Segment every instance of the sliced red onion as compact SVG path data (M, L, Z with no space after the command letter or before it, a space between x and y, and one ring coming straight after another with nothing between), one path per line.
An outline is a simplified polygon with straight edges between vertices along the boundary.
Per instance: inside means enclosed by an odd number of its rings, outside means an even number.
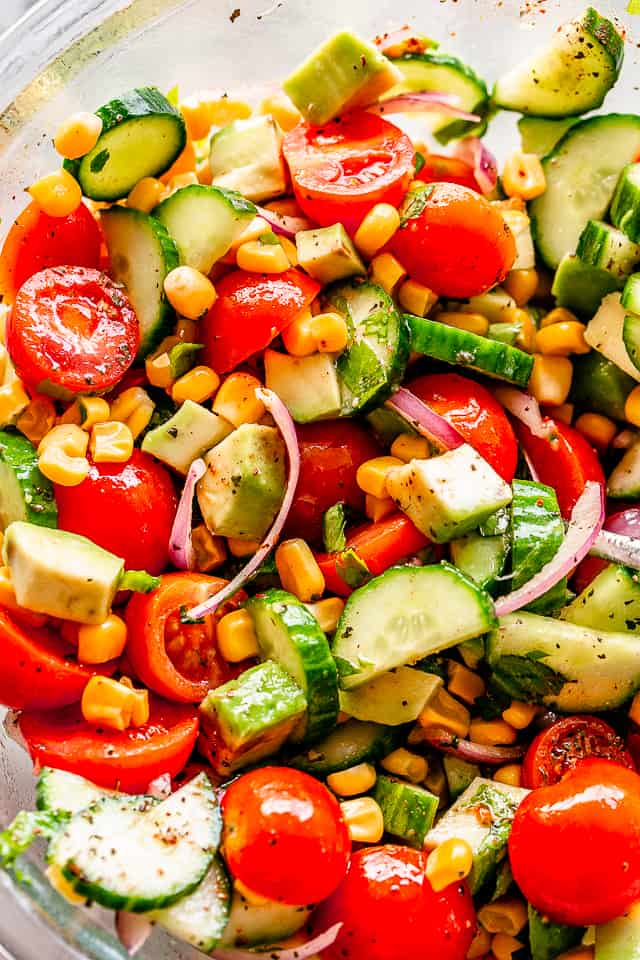
M613 439L611 445L615 449L625 450L632 446L638 439L638 432L628 429L624 429L617 434Z
M530 474L533 481L538 482L540 479L539 474L531 458L527 452L522 448L522 455L525 461Z
M489 746L458 738L450 732L440 728L425 729L424 738L427 743L441 751L472 763L498 766L511 761L519 759L525 752L524 745L504 746Z
M187 474L171 532L169 544L169 553L171 561L176 568L183 570L193 570L195 566L195 560L192 542L192 531L193 499L197 483L207 471L206 463L201 459L196 459L191 465Z
M275 546L286 521L294 498L300 471L300 455L295 425L287 408L274 392L265 388L258 388L255 393L271 414L283 437L287 450L289 462L288 480L284 498L277 516L271 528L260 547L247 564L222 590L188 612L187 616L194 620L199 620L212 613L237 592L258 569Z
M601 530L605 518L604 509L604 492L601 484L589 480L572 511L565 538L553 558L529 581L520 588L505 596L498 599L495 603L495 609L498 616L503 616L524 607L540 597L571 572L576 565L584 558L593 546Z
M297 232L308 229L312 226L311 221L305 218L286 216L280 214L267 208L258 206L257 209L259 216L266 220L273 228L274 233L282 235L288 238L294 238Z
M525 392L509 386L499 386L493 391L496 398L506 410L523 423L535 437L547 439L554 433L555 427L553 421L544 419L537 401L534 397Z
M170 773L163 773L150 782L145 792L147 795L159 800L163 800L170 796L172 792L172 783Z
M263 948L257 947L251 951L232 948L212 951L211 956L216 960L254 960L262 955L268 960L303 960L321 953L325 949L333 944L337 937L343 924L340 922L303 944L293 947L267 947Z
M398 414L419 432L423 436L441 446L446 450L453 450L463 445L465 441L455 428L409 390L401 387L386 402L386 406Z
M367 111L382 116L388 115L431 112L453 117L457 119L475 123L479 122L481 118L474 114L466 112L458 107L459 96L435 92L417 91L400 94L367 107Z
M121 910L116 913L115 924L117 934L122 944L130 955L135 954L144 944L152 931L152 923L144 916Z
M498 175L498 169L496 160L494 156L478 137L470 136L458 141L454 149L454 155L473 167L475 179L483 194L491 193L496 187Z
M635 569L640 569L640 539L605 530L601 530L590 550L590 554L605 560L626 565Z

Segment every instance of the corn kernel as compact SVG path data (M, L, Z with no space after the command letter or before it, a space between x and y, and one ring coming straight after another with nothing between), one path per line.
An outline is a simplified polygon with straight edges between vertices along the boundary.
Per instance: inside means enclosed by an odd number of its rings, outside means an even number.
M185 173L195 171L197 160L194 144L192 140L188 139L182 152L174 162L174 164L163 174L159 178L163 184L169 184L175 177Z
M80 663L91 664L100 664L120 657L124 650L127 639L127 627L125 622L115 614L110 614L102 624L80 624L77 629L78 659Z
M87 903L87 898L82 895L77 893L70 882L66 878L58 865L51 863L46 868L44 872L51 886L63 897L70 903L74 905L81 905Z
M30 403L30 398L19 378L0 386L0 422L7 424L11 423L26 410Z
M193 368L173 383L171 391L172 399L177 403L182 403L188 399L196 403L202 403L214 395L220 384L220 378L209 366L201 365Z
M55 427L45 435L38 446L39 468L44 475L53 482L65 486L72 486L79 485L89 473L89 464L85 455L87 450L89 438L86 432L74 425L60 425Z
M281 244L263 243L259 240L254 240L243 243L238 247L236 257L238 267L249 272L264 273L283 273L290 268L289 259Z
M227 614L221 618L217 625L217 642L219 651L225 660L232 663L238 663L250 657L257 657L260 651L252 618L246 610L240 609Z
M317 350L322 353L337 353L342 351L346 348L349 338L347 325L343 316L335 312L319 313L312 317L310 322L311 332L316 344Z
M412 279L408 279L400 284L397 294L400 305L407 312L420 317L425 317L438 301L438 295L429 288L422 284Z
M571 361L566 357L543 355L537 352L534 356L534 363L528 386L529 391L539 403L554 405L564 404L570 392L573 373L573 367Z
M215 397L213 405L213 410L237 427L245 423L258 423L265 414L265 406L256 394L256 389L261 387L260 382L250 374L242 373L233 373L223 381Z
M390 240L399 228L400 224L400 217L396 208L387 203L378 203L370 210L363 219L354 236L354 243L362 255L370 259Z
M391 296L395 289L402 280L407 276L407 272L397 259L391 253L383 253L378 255L370 262L370 273L372 282L378 284Z
M364 492L384 500L388 496L386 485L387 476L391 469L403 465L403 461L393 456L380 456L363 462L358 469L356 475L356 481L359 488Z
M30 612L18 604L11 576L10 568L6 566L0 566L0 606L5 608L13 612L19 613L22 619L29 625L36 627L40 627L46 624L48 618L44 615Z
M465 739L469 731L471 719L468 709L445 690L441 688L427 704L418 717L418 722L422 728L439 727Z
M209 159L206 158L197 164L196 171L197 178L199 183L205 185L212 185L213 175Z
M135 688L130 678L126 676L122 676L119 682L133 692L134 698L131 721L131 726L142 726L148 722L150 713L149 704L149 692L146 688L139 689Z
M473 864L473 851L466 840L453 837L440 844L429 853L426 863L425 874L426 878L435 892L440 892L450 885L464 879L470 874Z
M500 767L494 774L493 779L498 782L517 787L522 786L522 768L520 764L510 764Z
M338 597L330 597L312 604L306 604L307 608L317 621L322 631L326 633L333 633L336 629L345 605L344 600Z
M514 152L505 162L501 180L504 192L509 197L517 197L527 201L539 196L546 191L546 177L539 158L536 154L530 153Z
M523 943L517 939L505 933L498 933L493 936L491 943L491 951L496 960L512 960L513 955L517 953L523 949Z
M102 398L96 397L81 397L71 404L59 419L59 424L69 424L80 426L86 431L90 431L94 424L103 422L109 419L110 409L108 402Z
M82 192L80 186L73 176L67 170L61 169L38 180L28 188L28 192L41 210L46 214L52 217L67 217L79 207L82 201Z
M16 427L22 433L37 447L43 437L54 427L56 419L56 412L54 403L49 397L42 395L37 395L28 405L16 420Z
M227 559L226 543L223 537L212 535L204 524L200 524L192 530L192 543L197 569L201 572L206 573L222 565Z
M167 184L165 196L170 196L177 191L185 187L197 184L199 182L197 174L195 171L189 171L177 175L171 178Z
M545 414L555 420L558 420L568 425L572 424L574 413L574 405L570 403L566 403L556 406L545 406Z
M428 459L430 456L430 444L426 438L405 433L400 433L391 445L391 455L406 463L416 459Z
M95 424L91 432L90 446L91 456L94 462L125 463L130 459L133 451L134 439L132 433L127 424L119 421L109 421Z
M607 417L597 413L585 413L578 417L575 423L575 427L588 441L593 446L602 453L606 451L610 445L617 431L617 426L614 421Z
M640 724L640 693L637 693L634 697L631 704L629 711L629 716L632 721L637 724Z
M173 382L172 368L169 353L165 351L156 356L150 356L145 359L145 370L148 381L153 386L164 389L169 388Z
M534 267L529 269L519 269L510 271L502 284L503 288L515 301L518 307L522 307L528 303L533 297L538 286L538 274Z
M332 774L327 777L327 784L334 793L340 796L351 797L366 793L374 787L377 777L375 768L372 764L364 762L352 767Z
M145 390L140 387L132 387L124 391L116 397L111 406L110 415L111 419L120 421L126 424L131 432L134 439L148 426L154 411L155 405Z
M271 225L262 216L256 216L247 226L232 244L229 250L234 253L244 243L256 240L272 231ZM230 262L235 264L235 255Z
M302 118L301 114L287 95L283 92L272 95L263 100L258 110L262 114L270 114L283 131L287 132L293 129L299 123Z
M374 844L380 841L384 832L384 821L382 811L376 801L370 797L360 797L355 799L345 801L340 804L343 817L352 841L357 842Z
M533 704L520 701L512 700L510 707L502 712L502 719L508 724L518 730L522 730L529 726L538 712L538 708Z
M57 152L66 159L76 159L90 152L95 146L101 134L103 124L101 119L96 114L85 112L77 112L68 117L57 129L54 139L54 145Z
M180 104L180 110L183 115L191 139L195 141L204 140L213 126L225 126L236 120L247 119L251 114L251 106L244 101L233 100L228 97L213 96L205 92L188 97Z
M470 948L466 955L466 960L484 960L489 953L491 944L491 935L485 930L479 926Z
M429 770L428 762L424 757L402 748L398 748L382 759L381 766L389 772L395 775L406 779L413 783L421 783L427 777Z
M378 522L394 513L397 509L395 503L392 498L388 497L382 499L366 493L365 500L365 515L374 522Z
M448 666L448 681L447 686L450 693L454 696L470 704L474 704L477 698L484 695L486 691L486 685L482 677L465 666L455 661L449 661Z
M478 912L478 919L482 926L491 934L504 933L516 937L524 928L528 922L527 907L523 901L514 897L502 897L483 906Z
M283 331L281 335L285 348L290 355L297 357L303 357L308 356L316 352L316 339L312 331L312 315L309 308L304 308Z
M237 558L242 558L255 554L261 545L260 541L252 540L246 540L238 538L233 538L229 537L226 542L231 555Z
M294 594L301 602L310 602L320 597L324 591L325 587L324 576L308 544L303 539L292 539L282 542L278 547L275 554L276 567L284 590Z
M478 717L471 719L469 731L469 739L473 742L489 746L500 745L510 745L516 743L518 734L516 729L508 723L502 719L497 719L486 721Z
M56 426L45 435L38 446L37 451L40 455L50 446L62 446L69 456L75 456L79 457L85 455L88 445L88 435L76 425L72 424L67 424Z
M116 680L101 676L94 676L88 682L83 692L81 703L81 710L84 718L88 723L103 726L122 731L131 726L136 698L133 690Z
M198 270L188 266L179 266L168 273L164 280L164 290L171 305L176 311L189 319L195 320L208 311L216 299L216 291L210 280Z
M127 201L127 207L146 213L150 213L161 201L165 194L165 187L160 180L152 177L144 177L133 187L128 196Z
M633 388L627 397L625 403L624 414L627 421L635 426L640 426L640 385Z
M489 321L485 316L479 313L469 312L442 311L438 314L436 319L441 323L482 336L486 336L489 328Z
M584 354L589 352L591 348L584 339L585 326L578 322L563 323L558 322L538 330L536 341L537 350L544 355L566 357L572 354Z
M567 309L562 307L556 307L544 315L540 322L541 329L560 323L575 323L579 322L577 316Z

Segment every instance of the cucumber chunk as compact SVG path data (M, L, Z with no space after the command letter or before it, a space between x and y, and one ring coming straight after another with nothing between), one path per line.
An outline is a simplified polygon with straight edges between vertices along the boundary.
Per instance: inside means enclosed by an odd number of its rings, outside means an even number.
M81 776L62 770L45 767L41 770L36 786L36 805L38 810L44 810L57 811L73 815L85 809L104 796L113 794L113 792L97 786Z
M585 927L576 927L554 923L542 915L529 904L528 909L529 933L529 942L532 960L555 960L566 951L580 944L585 931Z
M640 163L630 163L621 172L611 204L610 217L613 224L617 227L634 243L640 242Z
M593 411L618 420L623 420L626 398L636 385L636 381L617 366L595 350L587 354L573 358L574 372L570 400L580 411Z
M13 521L24 521L46 527L57 528L57 508L52 484L41 472L38 466L38 456L35 448L29 440L20 434L0 431L0 533L4 531Z
M577 120L575 118L557 119L540 118L529 116L522 116L518 121L518 129L520 134L522 151L526 153L536 153L540 158L550 153L560 139Z
M555 274L551 291L556 300L558 306L563 306L590 319L597 311L604 297L620 289L622 282L610 271L587 264L574 254L566 254L559 263Z
M415 721L426 706L442 687L442 679L436 675L409 667L402 666L381 675L354 690L340 691L340 706L343 711L360 720L384 723L390 726L397 726Z
M589 345L615 364L636 381L640 380L640 372L628 351L625 341L625 324L626 312L621 303L621 293L611 293L604 298L599 309L587 326L584 335L586 341ZM630 341L633 332L627 327L627 337Z
M504 571L507 557L508 549L506 538L500 535L491 537L483 536L475 530L461 538L450 543L451 558L455 566L472 579L481 587L490 591L496 585L497 580Z
M640 499L640 441L636 441L624 454L609 476L607 484L607 495L613 499L628 499L633 500Z
M637 243L632 242L622 231L602 221L594 220L589 220L579 239L576 254L585 264L608 271L622 281L632 270L640 258L640 248Z
M626 280L621 297L621 305L627 310L637 315L640 315L640 273L636 273L629 276Z
M288 760L289 765L319 777L325 777L332 773L344 770L363 762L375 762L390 753L398 743L398 731L386 725L351 719L340 725L325 738L317 743L306 752L294 756Z
M640 903L635 903L625 914L614 920L596 927L595 934L595 960L635 960L638 956L638 945L640 941Z
M638 572L622 565L611 564L602 570L588 586L561 613L562 619L597 630L627 631L640 633L640 580Z
M191 945L204 953L209 953L219 944L229 920L231 899L230 883L222 862L216 855L204 879L194 891L171 906L158 911L149 912L146 916L151 921L161 926L172 936Z
M555 492L552 487L533 481L513 480L513 497L511 508L512 589L516 590L530 580L553 558L564 539L565 531ZM525 608L542 614L550 614L560 609L566 601L567 579L563 578L547 592Z
M400 839L409 846L419 849L423 848L425 838L432 826L439 806L439 798L423 787L384 775L379 775L372 795L382 810L385 832Z
M451 755L444 755L442 759L444 771L447 782L450 797L453 802L469 787L473 780L481 775L479 766Z
M221 942L222 947L248 947L266 944L281 943L302 928L309 918L313 905L305 906L293 906L269 901L259 902L250 902L235 888L232 899L230 917ZM270 955L266 953L265 960Z

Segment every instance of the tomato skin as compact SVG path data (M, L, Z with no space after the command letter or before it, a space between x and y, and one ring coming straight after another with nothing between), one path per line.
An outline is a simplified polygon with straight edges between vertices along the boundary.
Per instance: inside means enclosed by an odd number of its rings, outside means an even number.
M218 373L228 372L257 352L266 348L291 322L299 312L308 306L319 292L320 284L299 270L291 269L281 274L259 274L235 269L216 284L217 299L202 322L201 335L205 344L203 363L210 365Z
M608 531L634 537L640 537L640 507L630 507L613 513L604 521L604 529ZM579 565L573 577L573 586L575 591L579 593L583 591L601 571L610 565L607 561L595 557L587 556Z
M262 767L243 775L229 785L222 801L224 828L223 842L226 862L232 874L253 891L278 902L294 905L316 903L333 893L345 876L352 844L338 802L325 786L304 772L282 767Z
M40 710L22 713L19 720L20 730L26 741L34 763L76 773L101 786L130 793L143 793L152 780L164 773L174 777L182 770L191 755L198 734L198 715L194 707L168 703L151 695L150 700L150 720L146 725L121 732L94 727L85 721L77 704L55 712Z
M479 193L481 192L474 175L473 168L465 162L457 158L432 154L426 154L424 164L417 175L420 180L426 182L446 182L460 185Z
M466 882L453 884L438 893L434 892L424 874L427 855L421 851L398 845L388 845L362 848L353 854L346 878L331 898L320 907L314 919L314 927L320 932L339 922L344 923L336 941L321 954L327 960L408 960L419 957L431 960L464 960L476 931L476 919L473 903Z
M85 536L104 548L124 558L127 569L143 569L154 575L161 573L168 564L169 538L177 506L177 499L170 475L167 470L150 456L135 449L129 461L123 464L109 463L91 464L88 475L82 483L74 487L55 486L59 528Z
M543 787L556 783L572 769L586 758L595 757L605 758L634 770L635 766L630 754L624 747L623 741L607 723L598 717L581 715L562 718L537 735L527 750L522 769L523 786L531 789Z
M516 812L509 840L509 854L514 878L524 895L536 909L556 922L578 926L604 923L621 915L640 897L640 778L637 773L608 760L586 759L556 784L535 790L525 797Z
M397 207L403 199L414 172L414 149L409 138L390 122L365 111L355 111L317 128L302 122L284 136L283 152L290 171L295 196L300 207L311 219L323 226L341 222L349 233L353 234L369 210L378 203L385 202Z

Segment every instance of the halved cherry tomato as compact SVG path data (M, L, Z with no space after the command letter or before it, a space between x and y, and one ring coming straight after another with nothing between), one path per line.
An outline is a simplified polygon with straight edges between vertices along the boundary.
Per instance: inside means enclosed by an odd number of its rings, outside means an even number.
M204 361L220 374L230 371L255 353L267 347L291 322L298 313L310 304L320 290L319 284L301 271L292 269L280 274L260 274L237 270L226 275L216 284L217 299L202 322L201 335L205 344Z
M457 158L432 154L426 154L425 163L416 176L421 180L427 182L445 182L454 183L468 188L475 191L480 192L472 167L465 162Z
M123 464L107 463L91 464L88 475L82 483L74 487L55 486L55 495L58 508L59 528L85 536L104 548L124 558L126 567L130 569L143 569L153 574L161 573L167 566L170 533L177 507L177 499L171 478L167 470L150 456L136 449L128 462Z
M204 623L186 624L180 619L185 612L221 590L228 581L196 573L174 573L163 576L161 585L150 594L135 594L127 605L126 618L128 628L126 654L136 674L144 684L157 693L173 701L193 703L202 701L209 690L232 678L227 663L219 656L216 643L216 620L214 616L207 617Z
M365 461L380 454L379 448L369 433L360 424L346 420L337 420L302 425L296 427L301 459L300 477L297 485L295 498L287 519L286 534L291 537L300 537L312 543L322 540L322 518L325 511L338 501L343 501L353 510L362 511L364 506L364 495L356 483L357 468Z
M482 293L503 280L513 264L516 254L515 241L500 212L478 193L460 185L449 183L437 183L424 193L424 208L398 229L388 246L412 277L440 295L451 297L465 298Z
M556 783L569 771L586 758L595 757L608 759L632 769L636 769L631 756L625 748L622 740L608 723L597 717L581 715L562 718L540 733L532 742L525 756L522 770L523 786L532 789Z
M0 643L2 650L2 668L0 672L0 704L15 709L54 709L78 702L90 677L96 674L111 675L116 667L116 661L102 664L98 667L85 666L76 662L74 649L55 632L47 627L36 627L23 625L5 609L0 606Z
M329 960L464 960L476 932L476 918L472 899L466 881L452 884L436 894L425 876L427 853L403 846L389 845L363 848L353 854L346 878L330 899L320 907L314 918L314 927L320 932L337 923L343 924L336 940L321 956Z
M408 383L407 388L454 427L462 436L493 468L507 483L511 483L515 474L518 456L517 442L511 425L502 407L483 385L455 373L424 375Z
M91 268L66 266L46 269L27 280L20 289L8 320L6 338L8 352L21 378L34 388L57 395L70 393L93 393L107 390L120 380L134 360L139 341L139 328L136 315L121 287L113 283L105 274Z
M20 716L19 728L27 743L34 764L62 769L85 777L98 785L131 793L143 793L151 781L165 772L173 778L182 770L191 755L198 733L198 712L191 706L168 703L151 695L149 722L142 727L132 727L122 732L100 728L86 723L77 704L57 711L27 711Z
M601 464L595 451L578 431L560 421L545 418L545 423L552 422L554 426L554 432L550 439L534 436L522 422L518 421L514 424L516 434L525 452L530 459L540 481L555 488L561 513L564 518L568 519L575 504L589 480L605 485L605 479Z
M50 217L42 211L33 201L19 214L6 237L0 256L0 293L6 302L13 302L15 295L24 282L40 271L50 267L69 265L97 268L100 263L101 233L96 220L83 203L72 213L66 217Z
M605 521L604 530L633 537L640 537L640 507L630 507L611 514ZM587 556L578 566L573 578L573 586L575 591L579 593L583 591L602 570L609 566L608 562L595 557Z
M408 137L398 127L364 110L348 114L321 127L301 123L284 136L283 150L291 175L294 192L299 205L310 218L325 227L340 221L348 232L353 233L369 210L377 203L385 202L397 207L405 194L414 172L414 149Z
M272 900L291 905L307 905L325 899L338 887L347 869L351 847L351 840L338 802L324 785L304 772L282 767L263 767L244 774L228 786L222 801L225 859L231 873L251 890Z
M623 914L640 896L640 778L637 773L608 760L588 759L579 764L558 783L532 791L521 803L515 815L509 841L509 854L514 878L525 897L536 909L555 922L577 926L605 923Z

